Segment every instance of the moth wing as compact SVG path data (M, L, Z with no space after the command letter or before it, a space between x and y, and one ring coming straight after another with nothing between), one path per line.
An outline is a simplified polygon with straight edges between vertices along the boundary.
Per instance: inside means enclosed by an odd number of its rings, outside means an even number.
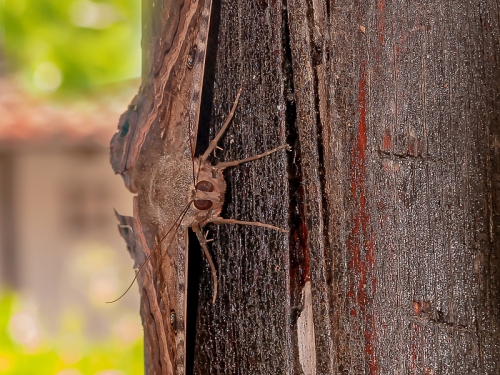
M141 243L141 251L131 253L137 264L152 252L154 253L138 279L141 296L141 317L149 346L145 347L146 367L152 366L155 370L147 373L161 373L180 375L185 374L187 281L187 257L188 243L186 228L177 225L176 221L183 206L176 203L173 209L166 204L162 204L159 197L180 194L179 200L189 200L189 187L193 180L191 163L196 142L212 0L186 0L181 1L157 3L160 7L152 16L150 33L155 35L152 44L146 40L143 60L146 66L152 66L149 72L145 73L139 93L120 122L118 131L113 138L111 160L115 172L121 174L128 189L137 194L135 201L134 219L137 224L134 231L135 243ZM157 183L166 164L159 162L160 158L176 159L181 166L181 184L184 188L175 190L168 186L168 178L165 174L165 184ZM186 186L185 179L191 180ZM161 220L158 211L164 216Z
M141 170L145 159L150 159L151 153L162 154L169 153L183 156L187 159L192 160L192 149L196 145L209 28L211 15L212 0L186 1L178 1L171 8L158 12L162 19L157 21L163 25L152 51L144 50L144 64L151 64L151 70L144 77L138 94L132 101L128 109L121 117L117 131L111 141L111 163L115 172L122 175L128 189L135 193L139 191L143 175Z

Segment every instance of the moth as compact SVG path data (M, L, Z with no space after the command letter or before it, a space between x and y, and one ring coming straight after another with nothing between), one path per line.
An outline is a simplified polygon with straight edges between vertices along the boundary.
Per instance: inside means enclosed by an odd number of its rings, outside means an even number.
M289 146L284 145L259 155L236 161L219 163L213 167L208 158L232 120L241 92L241 88L222 128L201 156L195 160L193 149L196 142L212 0L176 0L167 5L155 3L159 7L152 15L150 35L158 35L151 49L145 43L144 64L151 69L145 74L138 94L120 120L117 131L111 142L111 163L115 172L121 174L128 189L136 194L133 199L134 214L132 218L117 214L119 229L135 262L135 269L142 268L137 276L141 297L141 313L145 334L145 352L146 374L185 374L188 247L187 229L191 228L197 236L211 269L213 282L213 303L217 293L217 273L201 229L206 223L254 225L282 231L287 231L267 224L220 218L220 214L224 201L225 183L222 171L226 168L263 157Z

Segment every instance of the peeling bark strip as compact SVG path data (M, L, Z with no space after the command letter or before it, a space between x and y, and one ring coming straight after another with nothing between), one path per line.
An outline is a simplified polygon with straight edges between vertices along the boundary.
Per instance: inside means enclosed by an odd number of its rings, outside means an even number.
M307 281L302 292L302 311L297 320L297 333L298 341L299 361L304 375L316 375L316 356L315 337L313 317L312 295L311 290L311 282Z

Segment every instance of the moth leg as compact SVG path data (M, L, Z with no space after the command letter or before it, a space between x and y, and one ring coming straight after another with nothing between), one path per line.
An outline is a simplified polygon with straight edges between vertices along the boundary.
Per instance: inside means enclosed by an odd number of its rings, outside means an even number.
M289 233L289 231L285 229L267 224L259 222L242 221L240 220L232 219L218 218L214 218L209 221L215 224L228 224L232 225L236 224L252 226L262 227L279 231L285 233Z
M206 231L204 235L204 237L206 241L206 243L214 241L213 237L212 239L207 239L207 238L209 231Z
M228 116L221 129L210 143L208 147L200 159L200 165L202 165L211 153L217 147L217 143L225 132L234 115L239 99L241 93L243 88L240 88L238 92L235 100L231 110Z
M289 145L285 144L268 151L264 152L264 153L243 159L226 162L221 162L214 166L215 168L219 169L223 169L236 166L240 164L259 159L267 156L280 150L285 148L289 150L290 149Z
M213 152L214 152L214 156L216 156L217 149L218 150L222 151L224 149L218 146L216 146L216 147Z
M215 304L217 293L218 282L217 281L217 275L214 263L210 253L208 250L207 243L208 242L201 232L201 229L198 223L192 225L192 229L196 235L203 249L206 258L210 266L213 279L213 296L212 303Z

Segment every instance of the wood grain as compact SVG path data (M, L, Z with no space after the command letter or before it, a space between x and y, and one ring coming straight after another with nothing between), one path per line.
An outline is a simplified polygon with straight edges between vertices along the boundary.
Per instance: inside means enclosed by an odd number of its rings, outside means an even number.
M211 304L211 272L196 248L191 249L190 273L200 275L190 282L191 310L188 325L188 373L203 374L492 374L500 373L500 263L499 147L500 125L500 58L498 1L412 2L381 0L374 2L348 2L291 0L215 1L212 17L215 26L207 65L198 141L202 144L221 127L239 87L244 88L233 123L221 144L220 160L232 160L254 155L288 141L294 150L286 156L278 155L225 171L228 188L223 216L284 226L289 217L290 237L260 228L228 226L212 227L212 250L219 277L219 300ZM146 334L146 353L161 353L161 335ZM155 309L150 308L147 332L153 332ZM148 110L168 111L149 98ZM154 41L162 29L155 26L149 34ZM150 96L145 88L139 107ZM163 320L169 313L158 304ZM155 163L153 147L148 162ZM151 233L143 232L148 244Z

